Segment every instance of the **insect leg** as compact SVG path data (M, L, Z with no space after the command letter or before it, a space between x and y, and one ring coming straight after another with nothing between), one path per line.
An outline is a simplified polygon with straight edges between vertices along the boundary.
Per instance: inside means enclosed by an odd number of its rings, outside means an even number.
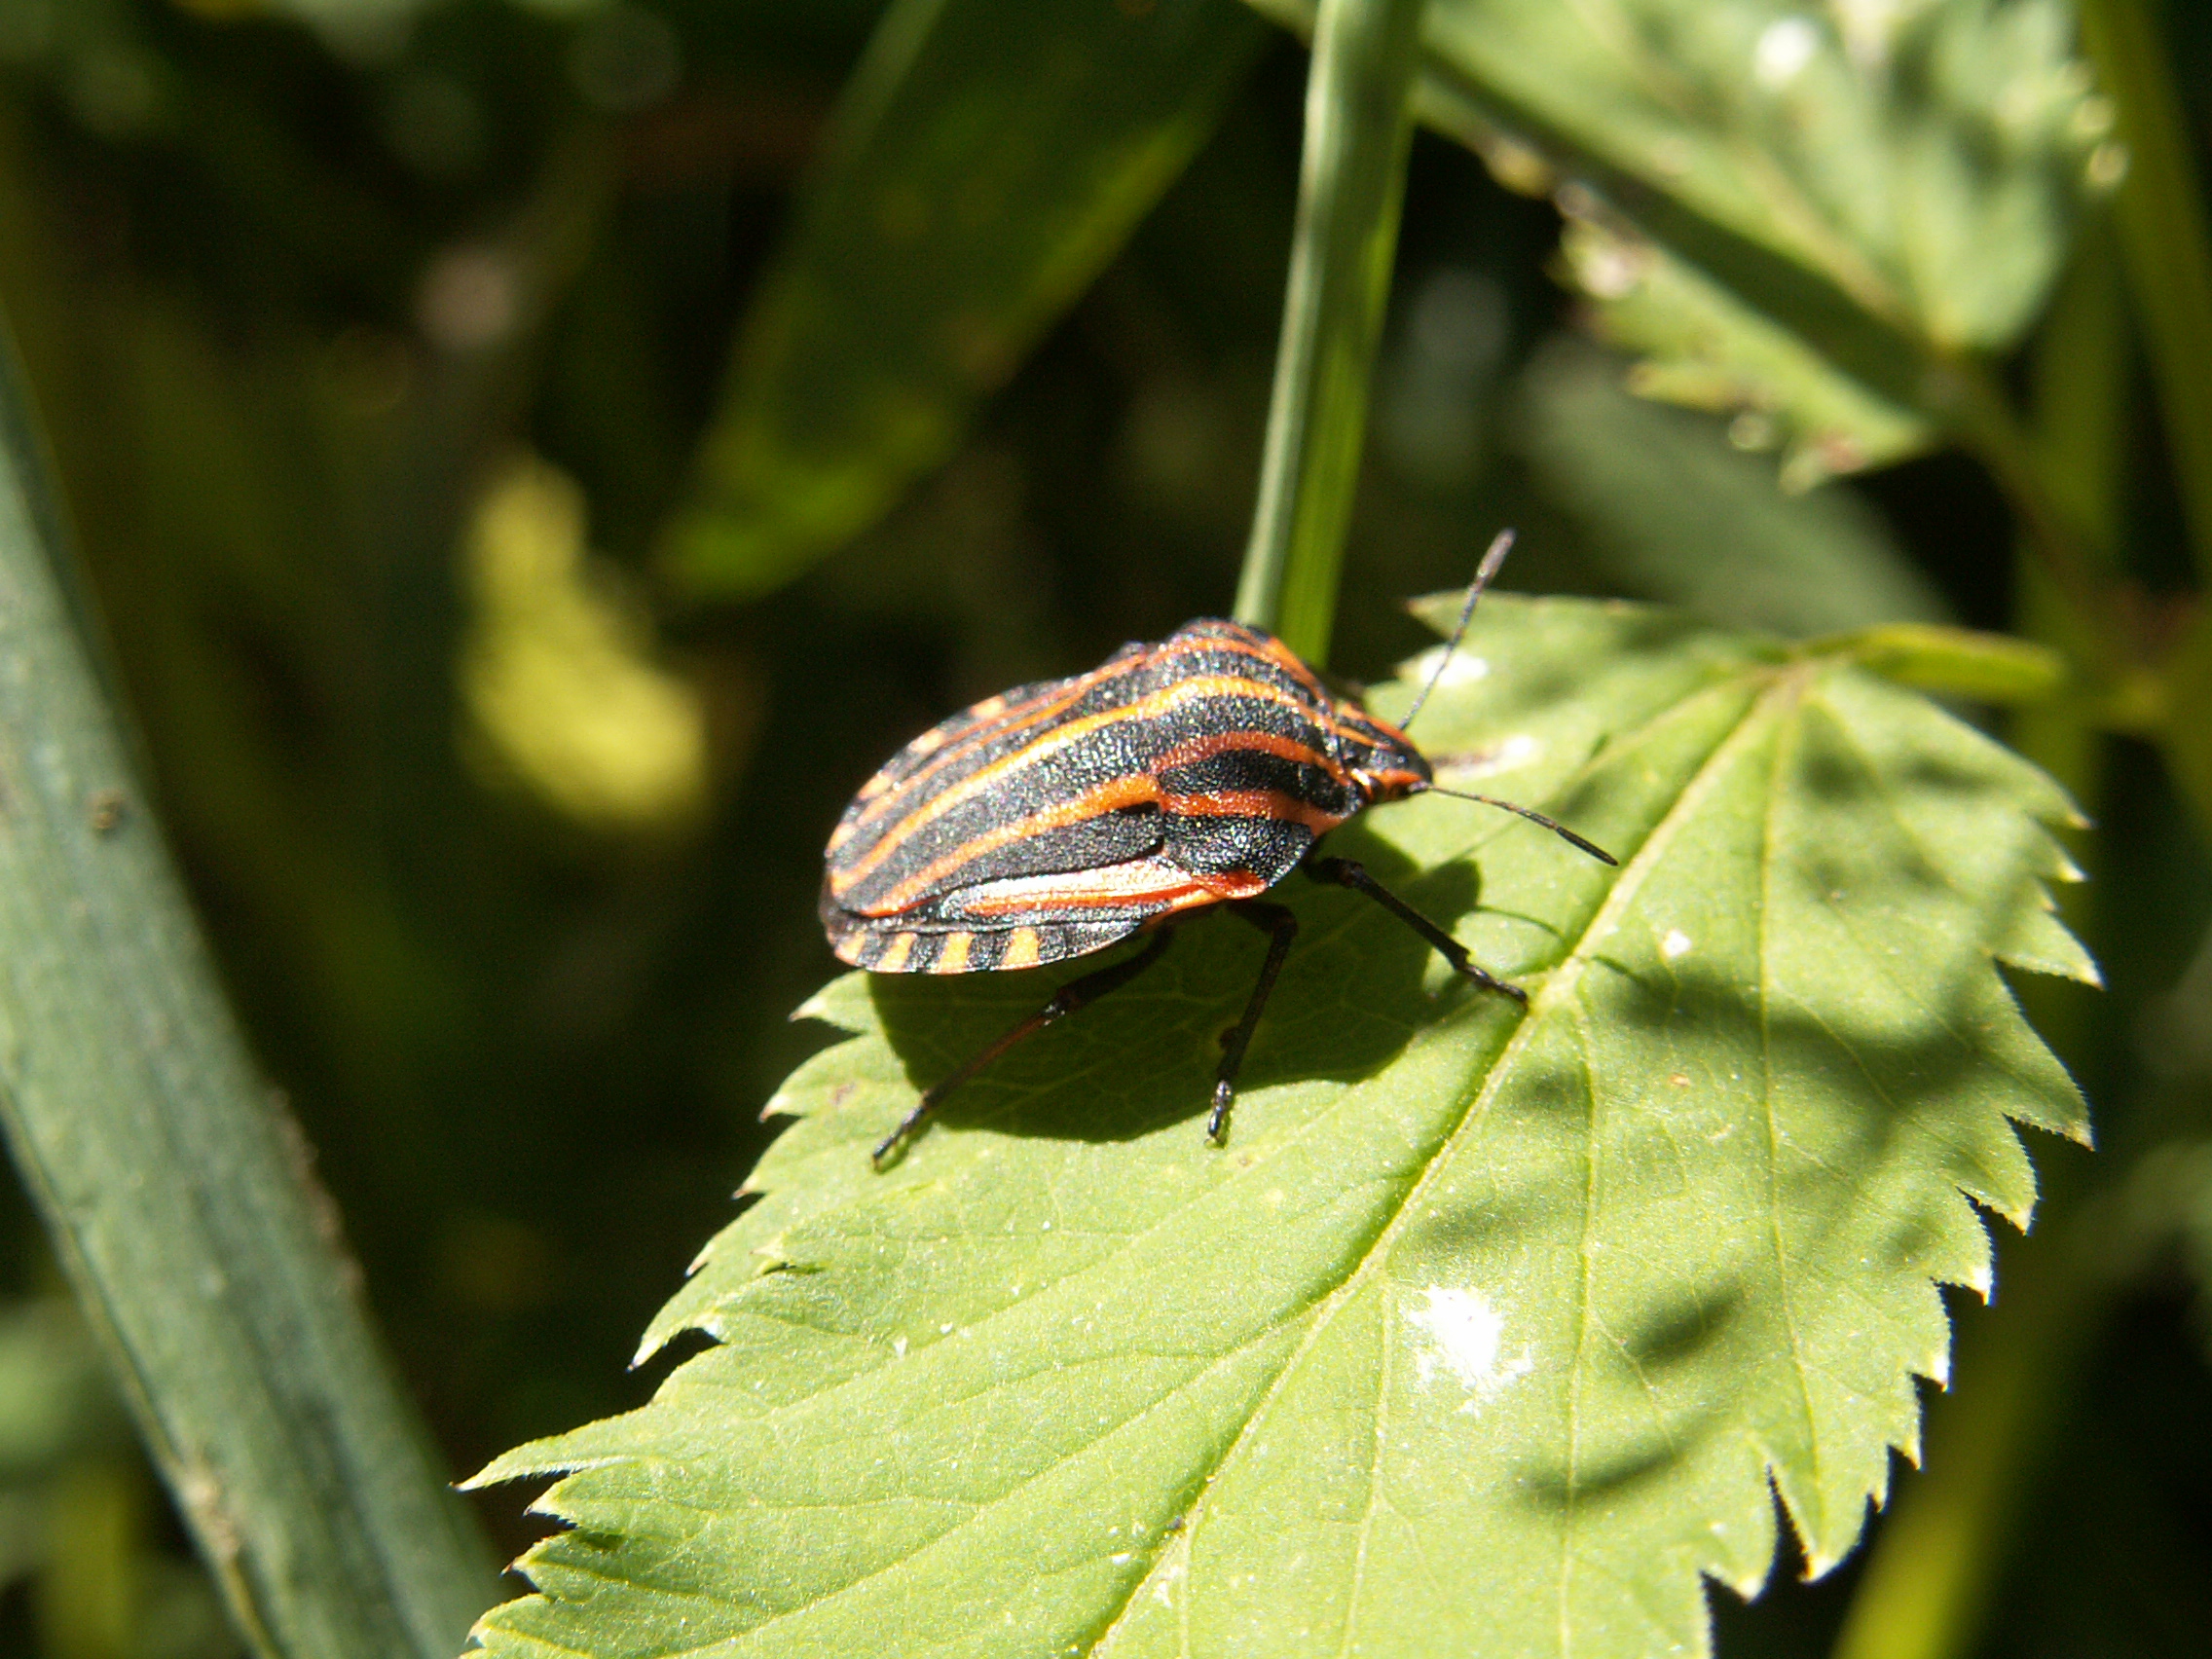
M1292 912L1282 906L1260 901L1246 901L1230 904L1232 911L1272 938L1259 978L1237 1024L1225 1036L1206 1133L1209 1141L1222 1145L1235 1094L1235 1083L1254 1031L1298 931L1298 922Z
M927 1091L892 1133L875 1148L870 1158L877 1168L906 1141L943 1098L1027 1037L1121 987L1158 960L1173 937L1170 929L1161 929L1143 949L1129 957L1065 983L1042 1009L986 1047Z
M1523 988L1499 979L1473 962L1464 947L1432 922L1376 881L1362 866L1350 860L1333 857L1305 860L1304 868L1315 880L1348 887L1367 895L1407 924L1447 959L1454 969L1485 988L1502 993L1525 1005L1529 999Z

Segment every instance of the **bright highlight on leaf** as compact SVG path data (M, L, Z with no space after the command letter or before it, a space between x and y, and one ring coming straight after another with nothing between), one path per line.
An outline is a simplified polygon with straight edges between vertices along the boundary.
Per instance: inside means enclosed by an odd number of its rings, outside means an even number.
M2043 775L1935 706L1859 664L1611 604L1493 601L1466 645L1490 672L1446 680L1421 721L1441 773L1490 767L1491 788L1564 817L1624 857L1609 872L1518 821L1439 796L1371 813L1346 846L1533 997L1528 1013L1464 989L1402 929L1349 893L1288 890L1305 929L1252 1053L1229 1149L1202 1144L1206 1080L1261 942L1241 929L1194 925L1152 975L974 1082L893 1172L871 1173L866 1149L942 1069L1045 995L1034 976L835 982L807 1010L854 1034L798 1070L773 1106L797 1118L747 1185L760 1199L711 1245L645 1346L695 1326L717 1338L638 1412L509 1454L478 1479L566 1473L542 1506L571 1525L525 1557L537 1593L489 1614L481 1637L496 1654L1451 1652L1477 1656L1704 1650L1706 1576L1751 1594L1773 1568L1779 1495L1817 1572L1849 1551L1919 1424L1913 1378L1946 1376L1948 1330L1936 1285L1989 1286L1991 1246L1976 1203L2024 1226L2036 1189L2014 1123L2085 1139L2083 1102L2016 1008L1997 962L2093 981L2094 968L2050 913L2045 885L2071 872L2046 829L2071 809ZM1402 712L1412 681L1376 697Z

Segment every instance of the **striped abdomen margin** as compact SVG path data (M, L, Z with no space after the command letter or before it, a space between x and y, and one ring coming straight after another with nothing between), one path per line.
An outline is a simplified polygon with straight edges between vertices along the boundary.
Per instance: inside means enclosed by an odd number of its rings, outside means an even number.
M830 839L820 913L840 958L879 972L975 972L1050 962L1102 948L1178 911L1258 894L1287 874L1323 832L1374 801L1424 783L1428 769L1400 733L1327 693L1305 666L1272 637L1229 621L1196 621L1161 645L1128 646L1092 673L991 697L917 738L862 789Z

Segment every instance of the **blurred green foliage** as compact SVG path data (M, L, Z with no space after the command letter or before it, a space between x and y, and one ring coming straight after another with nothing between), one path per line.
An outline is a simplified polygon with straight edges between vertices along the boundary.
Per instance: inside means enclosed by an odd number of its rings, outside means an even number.
M0 285L175 840L266 1064L295 1101L404 1370L461 1473L506 1447L642 1400L622 1364L769 1136L756 1109L825 1035L785 1018L832 968L812 917L822 837L854 785L902 740L960 703L1229 608L1249 517L1295 199L1304 55L1233 6L1192 7L1182 94L1128 107L1167 135L1096 163L1095 218L1023 226L1019 270L941 256L999 308L983 350L928 341L934 425L855 424L866 498L740 582L667 552L730 520L727 447L772 383L811 392L786 306L837 156L873 155L956 191L991 105L927 154L866 150L850 113L880 8L856 0L744 7L721 0L0 0ZM1497 524L1520 525L1519 584L1676 600L1714 618L1812 635L1905 618L2012 629L2068 656L2075 678L2011 729L2102 826L2076 850L2096 879L2068 911L2108 971L2109 993L2026 993L2090 1093L2103 1151L2035 1147L2052 1205L2034 1240L2003 1239L1995 1309L1961 1300L1957 1388L1934 1404L1927 1463L1858 1558L1817 1584L1715 1602L1721 1652L1786 1654L1898 1651L1916 1617L1931 1652L2170 1654L2212 1627L2212 1389L2197 1301L2212 1238L2212 866L2205 860L2211 654L2159 388L2194 369L2187 329L2130 299L2131 230L2095 217L2120 165L2055 5L1986 5L2039 77L2032 108L2005 104L2006 68L1916 34L1900 113L1818 95L1835 65L1758 8L1714 7L1692 62L1745 49L1775 85L1646 82L1636 127L1594 124L1580 17L1647 31L1666 7L1447 6L1432 20L1423 117L1481 149L1418 137L1333 660L1375 676L1424 638L1395 601L1460 581ZM25 1209L9 1198L0 1381L0 1649L76 1656L226 1652L227 1640L70 1329ZM2148 7L2185 159L2208 141L2212 20ZM1940 208L1965 167L2007 177L2002 224L1929 211L1922 241L1853 215L1902 170ZM1856 170L1745 168L1781 124L1822 115L1874 136ZM659 769L611 780L586 728L619 705L662 734ZM1113 135L1041 105L1034 129L1068 151L1002 157L1009 192ZM1641 385L1719 414L1642 404L1577 328L1591 307L1601 337L1648 356ZM1919 451L1923 458L1792 496L1772 487L1778 446L1799 485ZM504 1544L532 1535L511 1490L481 1500ZM1888 251L1863 269L1833 258L1839 223ZM1922 372L1937 359L1982 376L1967 392Z

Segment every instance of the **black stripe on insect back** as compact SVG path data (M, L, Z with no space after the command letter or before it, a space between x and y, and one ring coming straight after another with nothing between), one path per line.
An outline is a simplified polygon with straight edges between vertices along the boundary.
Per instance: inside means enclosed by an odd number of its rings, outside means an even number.
M1300 665L1285 666L1266 637L1233 623L1201 619L1161 644L1125 645L1099 668L1084 675L1027 685L987 699L951 717L911 743L878 771L845 816L847 821L883 816L879 796L885 789L915 780L935 791L1020 746L1030 732L1140 698L1167 682L1194 675L1246 677L1272 683L1309 702L1319 698L1319 689Z
M885 792L925 774L958 776L1019 745L1022 733L1064 716L1077 698L1115 677L1118 668L1141 652L1141 647L1127 647L1090 674L1024 685L986 699L952 716L912 741L872 776L845 815L846 825L883 817Z
M966 844L956 877L932 884L932 892L917 899L916 903L967 886L1038 873L1090 869L1139 859L1160 851L1164 837L1160 812L1150 802L1098 812L1053 828L1029 830L997 845L978 845L973 838Z
M878 1164L902 1145L942 1098L1025 1037L1114 991L1158 959L1185 916L1225 907L1269 936L1267 958L1240 1019L1224 1040L1207 1132L1217 1143L1225 1132L1240 1063L1299 927L1293 911L1260 897L1294 869L1363 894L1399 918L1475 985L1525 1003L1528 993L1482 969L1450 934L1383 887L1353 860L1316 855L1319 837L1363 809L1435 789L1431 767L1404 731L1329 693L1278 639L1236 623L1201 619L1157 646L1128 646L1092 674L988 698L915 740L863 788L830 841L820 914L839 958L879 973L955 973L1019 969L1088 954L1150 930L1144 947L1063 982L1042 1009L928 1089L874 1153ZM1506 534L1487 551L1443 659L1446 663L1511 538ZM1532 820L1608 865L1612 857L1541 812L1483 795L1466 796Z
M1206 796L1258 792L1306 802L1343 819L1356 809L1358 800L1348 782L1315 759L1307 759L1290 747L1264 742L1275 732L1239 729L1215 734L1217 746L1209 745L1186 760L1166 766L1157 774L1163 793L1175 796ZM1311 748L1310 740L1301 733L1302 747Z
M1138 701L1172 681L1196 676L1250 678L1309 703L1319 693L1308 675L1293 672L1268 650L1268 638L1232 623L1201 619L1161 645L1124 646L1097 670L1065 680L1034 683L988 699L952 717L909 744L871 778L848 809L831 838L832 864L857 860L891 825L917 804L996 764L1051 729Z

